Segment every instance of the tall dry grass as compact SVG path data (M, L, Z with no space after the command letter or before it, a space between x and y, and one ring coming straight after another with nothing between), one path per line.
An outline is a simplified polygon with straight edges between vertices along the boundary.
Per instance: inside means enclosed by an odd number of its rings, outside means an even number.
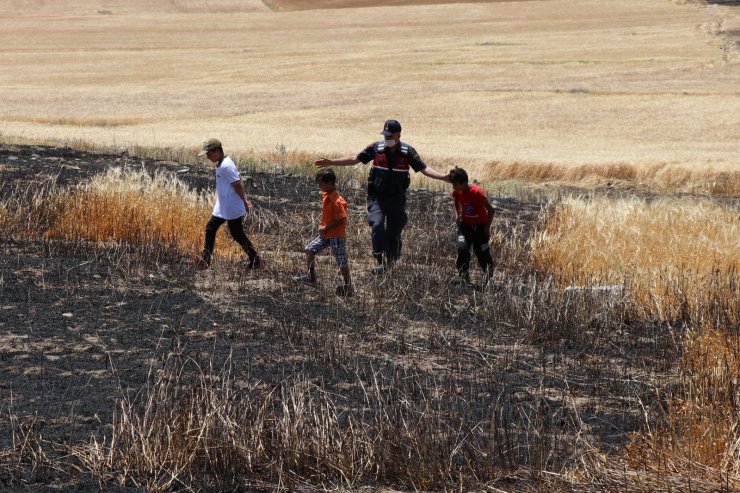
M733 331L708 328L694 331L686 335L683 346L684 352L680 360L681 369L676 388L669 393L657 415L657 423L631 435L626 451L630 466L634 468L664 475L687 475L698 479L711 480L725 485L728 490L740 489L740 416L738 412L738 376L740 372L740 336Z
M89 242L96 245L117 244L130 245L156 257L198 253L202 247L205 224L209 217L212 206L212 195L199 194L170 173L149 173L144 169L111 168L106 173L93 177L90 181L75 188L38 193L33 197L35 222L45 224L43 235L47 240L60 239L71 242ZM219 255L227 257L237 255L237 249L226 238L226 232L224 227L219 233Z
M204 319L206 333L215 330L212 321L234 328L231 336L212 335L241 349L242 360L222 366L208 349L199 355L175 343L168 360L110 398L114 416L81 440L68 435L45 440L30 433L30 447L20 443L0 458L16 485L41 470L39 483L58 473L155 491L212 489L225 490L253 487L330 490L385 484L408 490L473 489L521 475L531 480L531 471L561 471L572 459L585 426L570 408L558 402L569 400L565 392L555 397L543 388L520 382L520 372L529 380L529 364L507 383L504 367L515 364L519 337L578 337L572 327L592 327L590 310L603 310L596 304L560 317L552 284L513 273L487 294L450 284L452 237L449 199L441 194L415 192L406 246L409 262L386 279L374 280L360 274L354 279L367 281L360 296L340 301L322 285L314 290L285 281L285 273L302 267L303 258L295 259L296 243L315 230L308 209L313 182L284 175L270 176L265 186L283 185L262 193L291 190L292 201L273 195L274 209L285 208L283 217L269 216L273 269L258 273L267 282L256 284L231 266L216 272L232 283L221 291L230 307ZM139 193L158 178L115 170L98 178L118 194ZM524 254L523 236L505 239L498 235L501 269ZM262 365L249 355L264 350L279 364L251 374L246 367ZM350 242L367 242L366 225L361 221L352 222ZM186 334L194 328L176 320L177 329L160 340L191 339ZM10 423L21 437L35 430L31 419ZM192 269L183 269L176 281L197 290ZM504 356L487 346L500 345L512 326L517 342L505 343ZM51 208L45 223L66 212L49 201L40 203ZM76 231L67 241L73 245L92 241ZM144 345L148 363L163 348ZM95 189L94 181L76 190L80 197ZM619 321L618 315L598 322L608 328ZM106 223L109 218L101 213L89 219ZM74 196L60 193L61 202L66 205ZM138 210L129 213L133 224L141 217ZM68 276L68 269L59 269L60 282ZM135 235L129 241L147 241L147 236ZM122 278L137 279L133 268ZM105 248L99 258L112 261ZM127 331L116 322L113 333ZM175 189L178 197L187 195L175 185ZM263 319L252 310L265 310ZM45 209L34 210L37 219Z
M9 420L13 447L0 455L15 484L35 475L41 483L50 471L155 491L263 487L333 490L379 484L414 490L497 488L509 478L537 476L540 488L581 462L584 450L598 449L592 434L601 425L611 437L628 426L640 398L649 406L656 393L630 374L655 364L673 364L669 321L676 319L734 328L737 320L736 252L737 214L733 207L698 200L570 200L557 207L533 243L528 229L498 230L493 239L498 264L489 291L461 291L450 283L454 250L448 198L428 191L411 194L404 263L387 278L367 281L353 300L337 300L325 286L309 291L283 279L304 260L293 256L314 227L318 208L310 209L312 180L277 173L264 179L265 209L260 219L269 235L275 269L258 274L268 282L256 284L227 265L229 286L220 291L229 306L204 320L215 338L246 348L245 362L214 363L209 350L187 352L177 343L159 368L118 394L112 420L97 428L88 441L65 437L46 440L35 418ZM169 176L119 168L71 190L57 190L50 184L27 189L5 205L17 233L65 239L69 244L128 242L137 250L164 256L200 246L208 199ZM650 416L646 442L630 444L635 463L675 462L658 474L660 481L679 477L678 487L688 484L676 455L687 444L708 460L714 452L726 458L703 467L716 486L718 467L734 475L733 420L724 403L714 414L707 408L713 400L730 403L737 366L735 338L720 335L695 346L686 340L686 389L698 392L694 414L683 414L689 394L680 388L671 394L676 405L663 422ZM554 283L623 283L628 295L616 301L586 290L576 304L565 300ZM281 364L252 373L251 352L261 353L265 341ZM363 221L353 221L350 230L352 252L367 245L367 231ZM182 245L173 239L185 226L178 210L193 216L192 242ZM654 317L652 340L633 328L633 315ZM712 385L688 377L703 371L720 377ZM171 339L187 338L193 327L180 322ZM715 265L723 266L710 283L694 286ZM530 249L539 269L551 268L544 280L531 270ZM63 265L45 281L68 279L68 270ZM195 289L190 268L176 280ZM709 434L704 414L723 424ZM527 211L512 200L509 218ZM616 470L609 480L624 478Z
M589 199L570 199L558 204L541 231L532 241L533 261L538 268L555 277L563 286L624 285L637 316L651 320L688 321L733 326L740 324L740 286L737 279L740 268L740 218L737 207L708 201L687 199L662 199L651 201L636 198L626 199L593 198Z
M4 202L0 202L0 229L7 232L10 228L12 219L11 214L7 206Z
M597 165L573 165L569 166L552 164L522 163L517 162L509 163L493 162L476 168L478 178L484 181L494 182L500 180L517 180L533 183L559 182L565 184L571 184L587 188L642 189L652 192L677 192L718 196L740 196L740 170L715 166L691 167L683 165L655 164L634 164L630 163Z
M78 246L123 246L131 252L153 260L169 260L186 255L198 255L203 247L205 225L210 216L214 199L213 191L197 192L171 172L150 172L143 167L116 167L72 187L60 187L55 184L53 177L39 183L12 188L0 201L0 222L6 237L37 238L62 241L74 248ZM248 173L258 169L284 170L287 176L298 174L307 176L305 186L291 192L297 194L318 193L311 178L315 171L313 156L276 147L271 153L234 155L243 170L247 196L256 191L250 184ZM260 250L260 237L265 230L280 232L282 219L279 211L271 210L268 199L267 207L255 209L245 222L247 232ZM167 160L180 159L187 163L194 163L195 150L190 148L136 148L126 152ZM227 228L222 226L217 234L215 258L237 259L245 257L241 248L232 241ZM272 239L271 248L278 254L286 249L292 252L301 250L296 244L315 231L310 229L314 217L307 211L300 211L301 217L307 216L309 230L303 232L301 238L289 235ZM359 186L365 175L365 169L339 169L338 174L345 183ZM80 148L90 150L84 143L76 143Z
M195 232L202 228L202 218L207 216L207 202L205 198L192 193L184 184L169 176L158 174L152 176L144 171L134 171L118 168L108 170L105 174L94 177L89 183L59 198L59 210L54 222L45 233L46 238L61 238L73 240L88 240L98 244L108 242L122 242L137 245L144 248L159 245L166 249L181 250L194 249L197 245Z
M545 183L622 191L636 190L651 193L683 193L725 197L740 196L740 171L728 166L689 166L678 164L646 164L636 163L575 165L515 161L511 162L494 161L463 163L472 178L485 184L488 190L504 187L509 193L526 196L534 194L554 195L558 193L536 185ZM203 162L196 157L200 147L193 145L147 145L133 144L125 146L75 139L12 137L0 134L0 145L39 145L60 146L95 152L125 154L129 156L198 166ZM283 143L266 149L229 149L228 154L249 171L263 170L279 167L289 171L309 175L314 172L313 163L320 157L339 157L348 153L308 151L287 148ZM429 166L443 172L461 164L461 159L432 157L425 160ZM417 173L412 176L412 186L439 189L442 185ZM355 182L363 180L367 172L363 166L339 169L344 176L351 176Z
M464 490L516 476L518 468L545 467L560 454L571 452L571 435L550 430L553 417L541 401L533 405L518 403L514 397L501 395L482 410L472 398L478 386L462 389L448 379L431 377L419 369L398 369L391 373L370 367L356 370L354 395L338 395L298 373L275 385L237 380L230 360L221 368L214 368L212 360L197 361L177 353L170 354L159 371L150 371L146 384L135 394L121 389L110 430L91 437L89 441L72 447L70 452L82 469L101 479L152 491L197 490L206 487L231 490L260 486L291 490L306 489L329 491L360 488L369 484L393 485L405 489L436 491L448 489Z
M738 373L740 369L740 337L735 331L722 328L703 327L689 330L681 340L683 353L678 359L677 375L674 384L664 389L655 389L658 399L652 404L640 402L645 417L640 430L630 434L620 458L591 455L582 471L596 490L614 491L737 491L740 487L740 419L738 415Z

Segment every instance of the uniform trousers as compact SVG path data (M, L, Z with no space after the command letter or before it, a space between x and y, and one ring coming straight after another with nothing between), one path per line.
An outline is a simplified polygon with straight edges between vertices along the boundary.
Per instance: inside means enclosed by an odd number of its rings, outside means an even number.
M406 193L402 195L391 195L369 194L367 198L368 223L371 228L371 235L373 255L380 262L384 254L387 262L394 262L400 257L402 244L401 233L407 222L407 215L405 210L406 202Z

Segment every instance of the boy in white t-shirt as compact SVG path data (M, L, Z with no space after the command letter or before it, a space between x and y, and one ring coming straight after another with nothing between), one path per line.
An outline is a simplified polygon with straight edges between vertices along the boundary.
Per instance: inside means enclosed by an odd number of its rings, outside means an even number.
M223 223L227 222L232 237L243 249L249 257L248 269L258 269L262 267L262 262L257 252L243 230L243 218L247 211L253 207L246 197L243 185L236 165L231 158L225 155L221 143L218 139L213 138L205 142L198 157L205 156L216 165L215 171L216 179L216 191L217 197L211 217L206 226L205 233L205 243L202 256L191 259L188 263L196 266L202 270L209 267L215 244L216 233Z

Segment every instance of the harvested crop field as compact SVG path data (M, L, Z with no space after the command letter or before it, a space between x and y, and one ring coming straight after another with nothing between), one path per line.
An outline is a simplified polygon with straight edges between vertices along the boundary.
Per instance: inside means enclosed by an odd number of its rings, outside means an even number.
M0 1L0 375L0 491L155 491L740 491L737 379L740 365L740 12L737 2L677 0L539 0L470 2L330 0L134 0ZM425 162L439 172L463 165L496 205L490 241L495 266L489 281L474 262L470 284L455 272L458 239L449 184L413 174L401 262L384 275L373 275L366 205L366 166L338 167L338 188L349 204L348 248L355 296L337 296L339 272L330 253L317 257L318 285L295 282L305 269L304 245L315 236L322 215L313 162L322 157L352 156L377 136L387 117L402 121L404 141L416 146ZM222 227L211 267L201 271L186 262L199 253L214 197L213 167L194 158L200 142L217 136L237 163L254 210L243 223L266 265L255 272Z
M383 0L378 1L364 0L321 0L317 1L295 0L268 0L265 4L279 11L309 10L330 9L363 8L387 6L413 6L455 3L448 0L403 0L399 1ZM466 3L486 3L509 2L513 0L474 0ZM532 1L530 0L517 0L520 1Z
M249 172L255 183L248 191L257 211L249 224L250 234L268 262L267 270L248 273L240 256L219 256L212 269L197 273L183 264L184 254L111 242L97 245L83 240L44 239L44 231L20 232L3 240L0 270L0 345L2 349L0 484L6 489L53 487L116 491L134 487L182 490L213 487L241 490L282 487L301 490L371 487L442 489L453 484L467 490L485 485L503 490L584 488L588 483L634 490L645 484L682 484L681 476L640 469L623 450L628 446L634 455L645 448L630 435L656 423L678 380L682 336L693 320L642 320L626 294L585 290L566 292L533 269L528 259L529 241L548 209L547 203L499 196L493 238L497 263L495 277L485 292L454 283L454 232L447 193L431 190L411 191L404 261L389 275L375 279L371 274L361 181L346 174L340 187L351 206L350 255L358 295L345 299L334 296L336 270L329 256L319 257L317 289L294 283L289 276L302 272L302 246L315 230L319 199L310 177L277 166ZM2 146L4 210L11 212L27 191L52 190L62 195L112 167L176 175L194 189L209 189L212 178L210 168L62 148ZM628 467L630 476L608 473L615 467ZM707 473L702 481L711 486L719 479Z
M164 2L144 0L122 4L101 0L75 0L75 7L57 2L28 2L21 8L0 5L0 61L4 103L0 109L3 138L8 141L73 143L79 141L104 146L190 147L216 134L234 151L264 153L279 148L317 154L347 155L367 146L387 118L397 118L404 126L404 136L432 163L460 163L482 175L493 165L522 167L533 180L540 165L565 170L579 166L673 167L711 173L732 172L738 167L740 86L736 37L740 24L736 6L662 0L558 0L381 6L273 12L260 3L222 0ZM291 2L301 9L307 2Z

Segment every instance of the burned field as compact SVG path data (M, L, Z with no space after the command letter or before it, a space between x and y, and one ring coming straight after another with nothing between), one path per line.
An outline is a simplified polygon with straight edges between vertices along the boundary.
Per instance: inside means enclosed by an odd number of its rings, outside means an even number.
M529 263L530 238L547 212L547 204L498 196L493 238L497 266L493 281L483 291L453 283L455 249L449 193L419 189L410 192L402 263L387 276L372 277L361 179L347 175L339 187L350 205L349 256L357 293L349 299L334 296L336 269L329 255L318 257L319 287L306 287L290 280L303 267L302 247L316 230L320 200L311 177L279 167L245 171L253 178L247 191L257 210L248 221L249 234L267 262L267 269L251 273L238 257L220 256L209 271L198 272L184 264L187 252L153 252L117 242L102 244L3 232L0 266L0 488L39 488L43 485L80 488L174 490L288 488L305 490L386 486L404 489L478 488L487 485L505 489L570 488L585 484L621 484L628 479L598 475L615 464L627 464L629 438L666 408L660 396L675 383L675 362L681 351L678 325L636 319L623 294L588 289L569 295ZM3 200L43 187L72 188L111 167L136 168L173 174L197 191L212 187L211 169L61 148L0 147ZM219 238L217 256L229 241Z

